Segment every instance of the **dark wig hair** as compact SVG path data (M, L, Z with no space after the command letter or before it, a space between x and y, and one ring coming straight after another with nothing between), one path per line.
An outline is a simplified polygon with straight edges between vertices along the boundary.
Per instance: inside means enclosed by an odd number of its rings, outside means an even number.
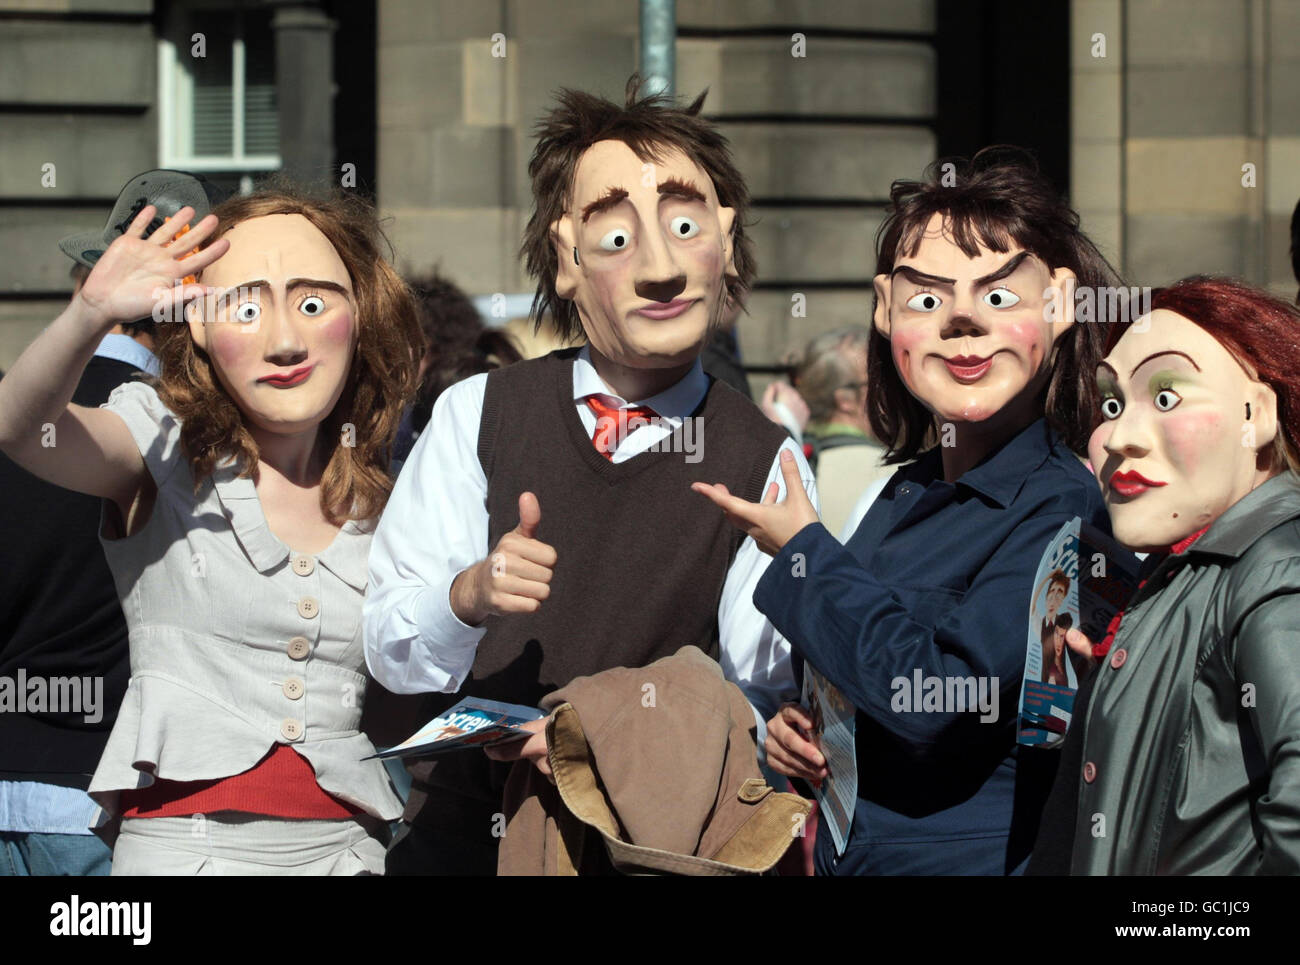
M521 360L520 354L509 336L503 330L486 328L474 304L461 288L435 269L428 275L409 281L421 319L421 327L430 364L420 383L412 409L412 425L416 432L422 432L428 424L435 401L450 386L464 379Z
M627 84L624 106L591 94L565 88L558 93L559 105L540 120L534 129L538 140L528 165L535 207L525 230L521 253L529 273L539 280L531 312L537 328L548 311L560 336L568 341L584 335L575 305L557 294L558 257L550 226L562 217L571 201L572 187L580 159L587 149L601 140L620 140L644 161L659 161L666 150L678 149L710 176L721 206L736 210L732 230L733 258L736 274L725 279L728 296L740 305L756 271L751 242L745 232L750 200L745 183L732 157L727 140L700 114L707 91L699 95L688 107L680 108L662 94L640 98L641 80L634 74Z
M1297 281L1300 282L1300 202L1297 202L1290 224L1290 234L1291 240L1290 251L1293 274ZM1300 304L1300 291L1297 295L1297 303Z
M1079 227L1079 216L1038 169L1030 154L1014 146L981 149L972 159L942 159L931 164L921 181L899 180L891 184L891 208L877 235L877 274L891 274L899 255L915 255L932 215L943 215L946 233L972 259L982 247L999 253L1018 247L1041 259L1052 271L1065 267L1076 274L1080 288L1121 287L1120 277ZM1074 452L1082 454L1099 415L1093 374L1101 355L1106 326L1080 322L1072 326L1055 346L1042 406L1047 420ZM933 415L908 391L893 363L889 341L873 327L868 349L868 414L874 433L888 448L887 462L909 461L934 440Z
M1152 293L1151 310L1165 309L1188 319L1213 336L1251 377L1270 386L1276 394L1278 429L1270 459L1270 470L1300 473L1300 310L1280 299L1231 279L1206 276L1191 276ZM1106 347L1108 353L1133 323L1130 319L1111 326Z

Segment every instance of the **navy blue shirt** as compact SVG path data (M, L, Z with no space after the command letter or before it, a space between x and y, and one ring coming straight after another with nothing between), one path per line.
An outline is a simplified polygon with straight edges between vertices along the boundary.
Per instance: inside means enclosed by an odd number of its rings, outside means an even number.
M1054 753L1016 748L1017 701L1025 662L1030 601L1040 556L1062 525L1076 515L1109 533L1109 521L1096 480L1041 418L951 484L943 479L941 449L935 448L895 474L844 547L820 523L806 526L777 554L755 589L754 602L801 655L844 692L857 708L858 802L846 854L837 859L825 828L818 834L816 865L821 874L1005 874L1021 869L1031 849L1056 762ZM979 710L914 701L931 677L940 679L945 694L961 689L947 684L953 678L969 678L997 700L997 716L985 723Z

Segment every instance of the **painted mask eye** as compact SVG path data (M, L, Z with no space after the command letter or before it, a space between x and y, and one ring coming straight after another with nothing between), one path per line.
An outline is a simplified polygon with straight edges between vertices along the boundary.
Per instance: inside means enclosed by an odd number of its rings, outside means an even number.
M599 246L603 249L610 252L625 250L631 243L631 233L621 227L608 232L600 239Z
M1103 399L1100 406L1103 417L1108 420L1117 419L1123 410L1123 404L1117 397L1111 396Z
M1020 301L1020 297L1006 288L1000 287L987 293L983 297L983 301L990 306L997 308L1007 308L1015 305Z
M670 224L670 230L673 236L680 239L688 239L694 237L700 233L701 229L700 225L691 218L684 216L678 216L671 219Z
M1178 405L1182 398L1171 389L1166 388L1157 392L1153 399L1153 403L1158 410L1164 412L1170 411Z
M930 313L938 309L942 303L940 299L934 294L930 292L921 292L911 297L906 303L907 307L914 311Z
M302 313L309 316L317 316L323 313L325 309L325 302L320 296L312 295L304 299L299 308Z
M246 324L256 322L260 317L260 304L254 301L248 301L240 304L235 310L234 315L234 319L238 322Z

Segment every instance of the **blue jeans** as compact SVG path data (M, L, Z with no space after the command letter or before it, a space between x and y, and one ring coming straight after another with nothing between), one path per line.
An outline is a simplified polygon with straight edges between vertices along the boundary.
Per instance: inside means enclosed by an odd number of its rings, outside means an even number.
M109 874L112 851L95 835L11 832L0 831L0 876L105 876Z

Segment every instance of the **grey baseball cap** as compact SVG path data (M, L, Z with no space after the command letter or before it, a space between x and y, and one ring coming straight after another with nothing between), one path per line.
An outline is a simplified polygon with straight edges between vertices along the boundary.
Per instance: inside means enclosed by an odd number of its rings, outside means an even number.
M60 250L78 263L91 269L110 244L126 230L139 212L147 205L154 204L158 210L144 233L147 237L183 207L192 206L195 211L191 224L201 220L221 198L219 190L204 178L183 171L158 169L136 175L122 189L103 229L69 236L59 241Z

